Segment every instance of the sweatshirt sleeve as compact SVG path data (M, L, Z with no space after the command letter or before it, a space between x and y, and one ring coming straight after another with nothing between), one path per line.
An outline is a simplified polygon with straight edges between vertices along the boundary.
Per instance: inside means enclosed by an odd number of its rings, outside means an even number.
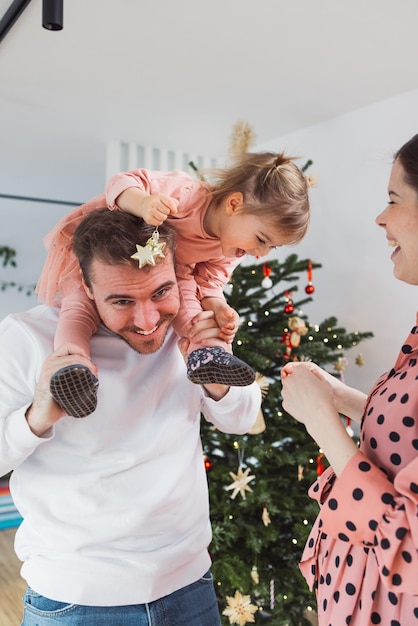
M206 395L203 400L202 413L206 420L211 423L222 432L230 434L244 434L248 432L256 421L261 404L261 391L257 381L250 385L243 387L230 387L228 392L221 400L215 401Z
M53 437L53 429L43 437L38 437L32 433L24 415L32 402L38 370L40 350L36 348L30 335L9 315L0 324L0 352L2 356L2 364L0 378L0 476L10 472L23 462L42 443Z
M361 545L374 551L379 567L380 574L386 587L398 593L418 594L418 457L399 471L392 483L383 471L373 464L360 450L349 462L340 477L335 479L326 499L317 492L316 498L323 502L321 516L323 524L322 531L331 536L355 545ZM330 484L329 478L324 484L329 488Z

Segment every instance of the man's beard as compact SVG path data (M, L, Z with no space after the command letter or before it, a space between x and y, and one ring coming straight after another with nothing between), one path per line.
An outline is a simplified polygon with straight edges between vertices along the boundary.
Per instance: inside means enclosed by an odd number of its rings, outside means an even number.
M159 320L156 333L160 328L160 335L156 338L152 338L147 341L146 336L141 334L141 329L135 326L123 327L119 332L115 333L136 352L140 354L151 354L157 352L163 345L168 331L175 316L173 315L167 315ZM138 346L130 337L131 333L136 333L140 339ZM165 331L161 335L161 326L166 325ZM130 333L126 337L124 333Z

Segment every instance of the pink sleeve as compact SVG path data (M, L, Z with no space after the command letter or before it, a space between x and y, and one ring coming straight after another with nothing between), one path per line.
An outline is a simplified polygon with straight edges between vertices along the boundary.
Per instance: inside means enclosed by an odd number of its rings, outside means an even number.
M111 209L119 209L116 201L119 195L128 188L136 187L149 194L156 193L161 193L174 198L182 203L187 201L189 197L191 189L196 186L196 181L186 173L181 171L163 172L154 171L143 169L137 169L129 172L122 172L115 175L107 182L105 195L107 206Z
M384 472L370 462L360 450L349 462L340 477L336 479L324 503L324 497L320 498L322 502L321 518L323 523L322 531L343 541L373 549L386 587L398 593L418 594L418 457L397 473L393 484Z

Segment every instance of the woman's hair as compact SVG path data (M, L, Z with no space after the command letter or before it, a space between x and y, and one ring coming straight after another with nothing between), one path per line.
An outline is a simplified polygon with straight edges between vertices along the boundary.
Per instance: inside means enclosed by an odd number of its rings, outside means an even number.
M407 184L414 188L418 195L418 134L417 134L402 146L394 155L394 160L398 160L403 167L405 180Z
M138 261L130 258L137 250L136 245L144 246L155 231L155 226L146 224L141 218L121 211L113 211L106 208L90 212L76 228L73 239L73 250L79 262L86 285L91 286L91 266L94 259L109 265L131 265L138 268ZM173 263L175 258L175 232L172 226L165 223L158 227L159 241L166 244L166 249L172 253ZM144 266L145 271L151 266Z
M270 227L288 237L294 243L298 242L305 236L310 220L310 209L308 193L309 180L297 166L294 162L294 157L289 157L282 153L243 153L231 168L215 169L209 171L210 176L211 194L218 206L230 193L241 192L244 198L243 211L250 214L256 214L266 220Z

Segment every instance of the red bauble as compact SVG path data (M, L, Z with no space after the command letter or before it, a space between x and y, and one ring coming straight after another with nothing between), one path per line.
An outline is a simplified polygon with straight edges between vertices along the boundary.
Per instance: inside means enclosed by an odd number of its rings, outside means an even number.
M314 293L315 289L313 285L309 283L305 288L305 292L310 295Z
M284 312L287 314L293 313L294 311L294 306L292 302L288 302L284 307Z
M212 469L213 465L213 464L210 459L209 459L207 455L204 455L203 460L204 458L204 464L206 472L208 472Z

